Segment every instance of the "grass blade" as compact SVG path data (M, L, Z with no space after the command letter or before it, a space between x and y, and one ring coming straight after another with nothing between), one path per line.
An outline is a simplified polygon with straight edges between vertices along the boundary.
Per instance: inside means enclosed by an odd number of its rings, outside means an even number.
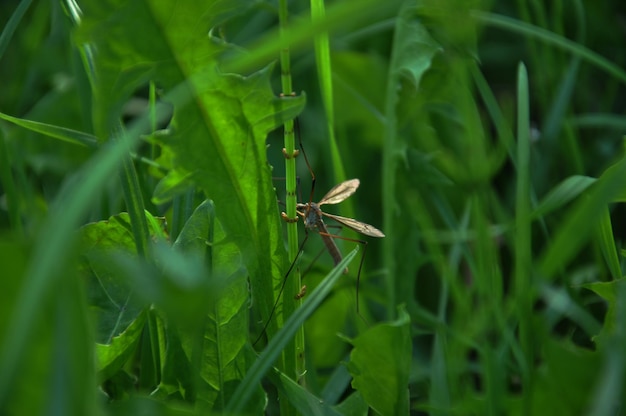
M282 351L300 327L330 292L337 281L343 274L344 269L348 266L358 251L358 247L349 253L345 257L324 279L316 289L309 295L301 307L285 322L283 327L275 334L259 357L249 370L245 378L237 388L231 401L225 409L226 414L239 414L263 377L274 363Z

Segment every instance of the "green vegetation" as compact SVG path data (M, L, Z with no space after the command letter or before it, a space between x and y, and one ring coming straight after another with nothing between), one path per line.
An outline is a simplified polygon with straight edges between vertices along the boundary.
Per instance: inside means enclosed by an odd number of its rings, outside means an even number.
M623 149L626 73L625 8L622 2L413 0L279 1L216 0L177 2L150 0L64 0L57 2L2 2L0 126L0 415L369 414L481 415L486 414L622 414L626 389L626 297L623 220L626 197L626 159ZM299 257L303 224L281 220L281 210L294 219L297 202L319 201L334 184L357 177L361 188L350 198L324 210L380 227L387 237L373 240L343 228L337 242L345 258L336 267L312 230ZM298 262L279 297L285 273L294 260ZM305 151L317 181L313 181L301 150ZM357 268L364 257L357 293Z

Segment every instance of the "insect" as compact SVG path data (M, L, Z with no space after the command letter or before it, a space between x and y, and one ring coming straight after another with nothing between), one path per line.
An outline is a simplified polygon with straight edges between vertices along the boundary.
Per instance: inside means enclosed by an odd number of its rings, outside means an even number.
M324 215L357 232L368 236L381 238L385 236L381 231L371 225L349 218L323 212L320 207L325 204L336 204L342 202L354 193L358 188L361 182L357 179L349 179L333 187L318 203L311 202L304 204L301 203L297 204L297 214L303 218L308 238L308 230L317 230L322 239L326 248L332 257L336 266L342 260L342 256L333 238L339 238L349 241L353 241L366 244L365 241L351 239L329 233L327 228L323 220ZM283 212L282 217L289 221L289 220ZM359 275L362 264L362 260L359 269Z
M307 288L306 284L305 286L304 284L298 294L295 295L294 298L295 299L297 300L303 298L306 294Z
M320 236L327 250L333 259L335 266L339 264L343 257L334 240L335 238L358 243L364 246L357 274L357 287L356 291L357 307L357 314L359 310L358 295L360 275L364 260L367 242L363 240L353 239L329 233L322 217L327 217L357 232L367 236L380 238L385 237L384 233L373 226L354 219L324 212L320 207L324 205L338 204L352 195L358 188L360 184L359 179L349 179L335 186L317 203L312 202L313 198L316 179L305 152L302 146L302 141L300 136L300 148L312 178L311 193L308 203L297 203L296 208L297 217L291 219L283 211L280 216L287 222L297 222L298 218L302 217L305 227L305 236L298 249L298 253L285 274L277 299L263 330L254 344L258 342L264 333L274 313L280 297L283 291L288 277L295 266L308 238L310 230L316 231ZM300 299L306 294L306 286L303 286L299 293L295 295L295 299ZM283 150L285 157L295 157L299 152L288 156L284 148ZM349 272L346 267L344 273Z

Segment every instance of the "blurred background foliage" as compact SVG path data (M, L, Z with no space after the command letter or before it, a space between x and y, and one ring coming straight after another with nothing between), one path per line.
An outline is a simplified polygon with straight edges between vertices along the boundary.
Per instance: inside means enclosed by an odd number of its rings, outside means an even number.
M384 415L393 412L371 397L375 383L354 377L366 359L349 354L374 342L371 325L385 321L380 337L399 337L396 328L410 329L412 355L394 364L407 370L408 384L396 388L411 395L405 406L415 414L616 414L623 404L625 366L623 261L625 177L623 147L626 128L626 4L622 1L442 1L397 2L374 18L351 2L351 17L330 25L336 152L330 143L313 40L292 47L291 74L295 92L306 96L306 106L299 116L299 133L316 179L314 201L345 178L359 178L362 184L354 196L329 212L350 216L384 230L385 240L369 239L359 291L360 318L355 309L356 264L306 323L307 390L342 414L373 408ZM101 336L120 322L98 322L98 297L89 281L76 286L71 279L58 279L60 286L46 296L31 330L41 342L32 342L20 370L21 383L38 380L9 401L10 388L0 382L1 397L13 414L36 414L55 401L64 387L68 398L85 393L83 405L52 407L74 413L189 412L163 403L192 401L177 389L172 360L146 379L134 379L141 361L140 334L116 358L128 360L105 377L80 364L94 361L93 342L108 344ZM65 2L33 2L0 57L0 113L95 135L90 80L75 41L76 34ZM43 135L2 120L3 171L9 166L12 176L4 175L0 202L2 342L12 339L11 322L17 322L15 299L33 259L33 248L50 237L42 233L53 200L77 185L76 172L94 159L94 149ZM217 302L194 291L222 290L200 280L207 264L189 263L166 250L159 253L181 267L189 282L123 261L110 273L125 276L139 270L136 285L148 286L141 273L160 275L160 286L133 305L139 318L123 323L160 326L166 320L186 320L192 306ZM212 40L238 46L227 51L237 57L262 46L257 42L277 29L277 2L240 2L212 30ZM91 205L75 222L91 231L114 228L116 245L134 254L131 227L120 213L128 210L120 184L110 181L87 196ZM134 160L146 210L159 221L176 224L175 207L152 200L156 184L166 172ZM305 283L311 291L333 267L318 238L312 234L300 261ZM267 136L267 157L278 201L285 201L282 131L278 128ZM144 85L126 103L121 117L130 125L146 107L150 89ZM247 257L226 243L222 253L233 262L226 275L238 282ZM301 0L289 2L290 22L296 27L307 27L310 3ZM310 173L301 157L297 159L300 200L307 202L311 188ZM167 359L176 360L191 355L183 338L192 325L177 332ZM12 222L6 194L8 185L17 187L20 222ZM0 27L5 27L17 8L29 2L3 1L0 5ZM206 187L196 184L185 221L204 199ZM294 402L306 395L272 379L273 387ZM147 396L162 375L156 401L125 400L135 392ZM257 357L250 348L237 357L244 373ZM277 63L270 76L274 95L280 94L280 69ZM249 413L261 412L267 397L259 390ZM151 160L153 140L141 143L136 153ZM160 300L161 312L147 317L139 311ZM286 253L272 257L272 267L285 269ZM242 71L244 75L254 74L279 56ZM67 252L85 254L86 241L81 252L69 238ZM390 357L395 351L381 341L380 354ZM345 254L356 245L350 241L337 242ZM76 267L65 266L60 273L76 277ZM168 239L153 225L151 239ZM278 412L271 391L267 413ZM518 113L528 99L529 118ZM206 211L202 227L214 223ZM340 236L362 238L345 229ZM73 363L58 362L58 356L75 359ZM253 302L253 322L261 314ZM253 340L261 329L251 324ZM59 316L52 324L41 316ZM524 143L530 159L524 166ZM406 307L410 326L399 308Z

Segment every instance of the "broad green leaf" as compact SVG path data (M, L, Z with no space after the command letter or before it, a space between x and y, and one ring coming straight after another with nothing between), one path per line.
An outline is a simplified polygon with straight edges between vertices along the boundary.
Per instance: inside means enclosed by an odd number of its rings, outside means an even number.
M467 18L468 6L464 4L442 4L439 8L428 5L415 5L407 1L397 21L391 71L398 76L398 82L410 83L410 87L400 93L400 98L408 99L408 107L396 109L400 123L404 122L403 111L412 112L414 108L421 108L423 132L419 134L419 148L436 154L435 161L443 172L458 182L473 181L495 172L502 162L504 152L487 143L481 124L476 122L479 117L477 106L467 86L467 62L465 55L475 55L476 26ZM415 94L416 100L411 99L409 94Z
M87 282L90 307L96 311L97 327L96 341L106 345L126 330L129 325L137 319L144 306L136 301L131 294L131 283L124 274L119 273L119 269L112 260L123 253L130 256L135 255L136 251L128 214L122 213L107 220L88 224L81 228L81 238L82 270ZM149 222L153 225L151 232L163 233L158 226L163 221L152 217Z
M98 376L100 380L105 380L111 377L124 366L134 353L142 333L146 319L146 313L144 312L137 316L133 322L121 333L113 338L108 344L96 344L96 352Z
M200 382L197 386L197 399L202 403L201 407L205 407L212 410L221 410L231 397L232 389L244 376L248 365L244 348L248 339L248 286L246 276L241 267L241 257L236 245L228 240L215 214L215 207L211 201L205 201L194 212L183 228L174 246L178 250L191 254L202 254L211 278L221 280L220 289L220 296L216 298L205 317L197 328L182 328L179 332L181 344L188 360L199 373ZM257 394L263 394L259 384Z
M354 346L347 368L353 376L352 386L359 391L369 406L381 415L409 414L409 396L408 387L411 356L410 318L404 308L400 308L398 321L376 325L349 342Z
M624 286L626 283L626 278L622 278L607 282L595 282L586 284L582 286L592 291L605 300L607 304L607 311L604 320L604 324L600 333L594 336L594 340L598 347L605 347L608 339L618 331L621 331L618 325L622 318L617 315L619 306L618 303L620 291L624 291Z
M204 259L196 253L188 253L173 249L167 243L159 243L152 246L155 264L149 263L136 257L120 256L113 258L115 262L112 267L118 268L118 273L125 276L133 290L133 297L147 304L154 304L165 315L170 323L192 327L199 325L204 316L211 308L216 299L221 295L221 291L226 282L223 275L215 275L211 273L204 263Z
M592 395L593 403L590 407L589 414L600 415L611 414L615 412L616 405L623 402L624 394L626 390L626 380L624 376L624 335L622 331L617 331L610 339L605 348L601 349L602 367L594 386ZM625 286L620 287L618 314L616 326L624 328L623 318L625 315L624 300L626 292L624 290Z
M149 124L144 116L130 123L122 140L98 151L91 160L73 175L74 181L69 180L60 187L60 192L55 188L46 218L36 218L38 235L34 238L34 246L27 270L20 278L20 289L16 296L8 331L11 335L1 346L0 358L2 370L0 374L0 408L4 406L18 375L24 376L25 372L21 370L27 359L27 345L39 333L37 323L41 315L53 317L46 309L51 298L60 302L68 299L57 295L63 292L68 281L78 284L78 280L68 271L76 253L74 243L79 234L75 231L88 215L88 209L95 205L95 196L116 176L122 159L137 142L139 135L145 133ZM61 404L65 398L65 388L78 401L88 400L95 389L84 390L84 386L95 385L95 380L88 373L74 390L75 383L66 383L59 377L56 385L59 389L60 394L51 393L50 397L58 398ZM70 348L53 345L61 351L74 352L73 348L78 346L81 353L93 351L93 340L87 337L76 337ZM166 92L167 101L178 106L190 99L180 86ZM87 317L86 311L80 311L67 320L68 325L61 327L74 336L73 330L78 330L77 319ZM62 311L74 313L75 303L84 298L77 295L61 307ZM73 365L83 365L82 356L77 355L68 361L73 364L67 369L73 369ZM82 368L94 372L93 356ZM157 119L162 120L162 105L156 104ZM59 357L49 362L62 364L65 357ZM66 414L71 412L53 408L51 412ZM83 409L79 414L94 414L90 409ZM55 181L55 186L62 185Z
M307 415L329 415L340 416L339 412L319 398L315 396L293 380L288 377L284 374L275 369L268 373L268 376L272 382L283 395L290 398L290 402L297 410L300 414Z
M152 347L160 349L150 353L161 362L159 385L154 393L155 397L176 399L196 403L203 409L220 409L229 398L229 393L245 373L248 364L243 349L248 339L248 287L238 248L232 241L228 241L215 215L214 207L211 201L206 201L198 207L181 232L173 249L164 244L156 244L152 250L158 269L135 257L123 256L107 256L112 274L125 283L125 290L121 292L155 305L166 319L165 343L155 342ZM100 245L118 253L125 245L130 253L133 247L128 223L114 216L114 221L101 222L86 228L92 238L100 237ZM99 351L104 354L107 375L120 368L126 359L141 326L136 319L122 337L115 339L108 348L100 347ZM149 220L149 224L161 231L159 221ZM109 239L103 229L113 236ZM262 392L259 384L257 395Z
M206 200L196 208L191 216L187 221L173 245L174 248L182 252L204 255L211 252L211 246L216 243L216 232L218 238L224 238L223 232L220 228L215 217L215 206L211 200ZM220 241L220 245L225 244Z
M415 11L408 7L398 20L396 28L396 37L397 59L395 63L394 70L407 79L416 90L420 87L420 83L423 76L430 68L433 60L436 54L443 52L443 48L431 35L425 26L423 20L417 19L412 15Z
M84 58L93 70L95 104L94 125L99 138L104 138L119 117L121 106L133 91L151 80L166 92L185 80L195 100L187 105L173 109L172 136L159 138L171 153L174 169L159 188L159 201L166 194L171 195L183 178L200 188L214 201L218 217L228 237L239 246L250 276L255 302L264 317L268 317L274 298L272 277L279 279L286 260L281 237L277 203L271 180L271 170L267 163L265 139L268 132L276 128L285 120L296 116L304 104L304 97L278 98L272 93L269 82L270 66L247 77L220 71L218 58L229 46L209 35L211 30L233 12L241 11L243 3L226 1L190 2L175 5L154 0L129 2L85 0L79 3L84 13L75 37L84 50Z
M337 411L343 415L350 416L364 416L368 415L369 408L367 404L360 393L356 391L349 396L338 405L334 407Z
M50 206L49 214L42 222L26 272L21 276L19 293L17 293L7 331L11 334L2 345L0 355L3 370L0 374L0 408L11 395L11 389L18 374L30 381L21 368L27 358L27 344L40 332L38 326L39 316L54 316L45 309L52 298L60 302L68 301L59 311L69 312L69 325L63 326L64 329L78 330L78 319L88 316L86 311L74 311L75 303L84 298L68 290L72 297L68 298L56 296L60 293L65 294L65 285L77 283L75 276L66 272L75 256L74 243L79 234L75 232L80 223L87 215L87 211L94 203L94 190L104 188L119 167L121 158L128 153L128 142L122 141L102 149L83 167L74 176L81 179L69 182L63 187ZM78 383L57 384L83 403L96 404L91 399L94 389L83 389L87 385L95 385L95 374L86 373L83 377L77 377ZM93 351L93 341L89 335L74 338L79 341L71 344L72 348L79 346L77 356L67 360L73 365L83 365L81 353ZM147 121L144 117L132 123L125 138L131 143L146 129ZM167 97L174 102L181 103L189 99L178 87ZM88 357L82 369L94 372L93 357ZM93 414L93 409L84 409L77 414ZM59 346L60 350L73 354L75 350ZM159 117L163 114L159 105L156 112ZM61 363L63 359L59 358L48 362ZM65 414L69 412L62 409L56 413ZM87 338L88 344L81 344Z
M135 348L141 336L145 322L144 306L133 297L132 286L127 274L121 273L114 260L123 253L132 256L136 253L128 214L123 213L108 220L89 224L81 228L81 247L83 258L82 270L87 282L90 306L96 312L95 316L97 324L96 349L99 378L106 381L125 365L135 352ZM146 212L146 217L152 234L155 238L163 240L166 236L163 230L164 220L152 216Z
M128 216L126 213L111 217L107 220L88 224L81 228L81 239L82 269L88 291L90 307L96 312L96 341L103 344L109 344L113 338L119 336L138 316L143 307L134 303L129 303L130 283L111 266L111 256L124 252L132 255L136 253Z
M152 200L154 204L164 204L171 200L176 196L185 192L192 186L194 174L190 172L169 171L169 174L158 183L154 191L154 195Z
M244 349L248 342L248 337L249 291L246 276L241 269L239 273L228 277L228 282L221 291L222 295L216 301L205 322L204 332L201 344L196 345L201 347L197 357L199 361L194 363L200 370L201 383L198 390L198 399L204 401L212 410L222 410L231 399L234 389L243 378L250 364L246 358ZM194 344L184 342L183 346L190 357L194 357ZM256 395L264 396L260 383L255 391Z
M537 374L537 380L533 383L532 404L531 414L585 414L588 409L590 396L588 392L592 389L597 376L601 357L598 353L578 347L567 341L563 342L548 338L542 348L543 354L541 369ZM510 414L524 414L521 410L516 412L513 406Z
M180 401L194 402L196 392L195 383L198 377L193 374L198 371L192 368L191 361L183 349L182 344L181 336L178 330L170 325L167 331L167 347L161 371L161 379L159 384L151 396L162 402L167 401L167 399L176 399Z

